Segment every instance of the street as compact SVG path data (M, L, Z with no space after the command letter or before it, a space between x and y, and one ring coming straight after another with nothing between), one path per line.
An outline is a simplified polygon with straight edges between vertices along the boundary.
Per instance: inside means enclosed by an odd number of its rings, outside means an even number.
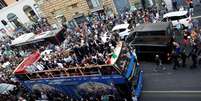
M172 64L164 64L164 66L166 69L166 71L156 72L153 71L155 67L155 64L153 63L147 62L143 62L142 64L144 72L144 79L143 90L142 95L140 101L201 101L201 65L197 66L199 67L195 69L190 69L191 60L189 58L188 62L188 66L183 68L183 67L178 68L178 70L173 70L172 68ZM200 23L201 21L201 5L196 5L194 8L194 14L192 18L198 20Z
M201 96L200 95L201 93L164 93L165 94L157 93L143 93L143 99L140 101L199 101L201 100Z
M201 4L198 4L194 6L194 16L200 16L201 12L201 6L200 8Z
M194 14L192 18L195 19L199 20L201 23L201 4L197 4L199 5L195 5L194 8Z
M155 72L153 70L156 64L152 63L144 62L142 63L144 72L144 78L143 91L141 99L141 101L201 101L201 77L201 68L191 69L189 68L189 64L188 66L184 68L182 67L178 68L178 70L174 70L172 69L172 65L168 64L165 64L164 67L166 67L167 71Z

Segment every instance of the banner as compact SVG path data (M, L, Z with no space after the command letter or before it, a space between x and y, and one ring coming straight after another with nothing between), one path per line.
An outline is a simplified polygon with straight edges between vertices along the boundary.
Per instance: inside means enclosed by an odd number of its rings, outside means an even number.
M38 51L34 53L25 58L17 67L14 71L13 73L18 74L23 74L27 73L26 68L31 65L38 61L40 58L40 52Z

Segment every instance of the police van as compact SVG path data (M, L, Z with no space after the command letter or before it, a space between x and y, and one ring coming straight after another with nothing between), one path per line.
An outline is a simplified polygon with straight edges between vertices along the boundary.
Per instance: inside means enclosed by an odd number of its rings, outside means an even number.
M173 30L173 28L172 23L168 22L158 22L160 23L156 23L142 24L134 28L134 31L131 32L128 37L126 41L130 46L136 48L136 53L142 57L141 59L149 59L153 60L153 57L156 55L160 55L164 61L165 60L166 60L168 54L170 54L172 50L171 44L171 40L173 35L172 36Z

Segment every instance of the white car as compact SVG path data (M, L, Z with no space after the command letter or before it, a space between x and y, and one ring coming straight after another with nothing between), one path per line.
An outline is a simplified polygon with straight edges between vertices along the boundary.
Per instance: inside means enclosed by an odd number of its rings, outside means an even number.
M129 27L129 24L119 24L121 25L117 25L113 27L112 32L117 32L119 35L121 39L125 39L129 34L130 30L128 27Z
M164 22L171 21L174 27L178 24L178 19L179 21L182 25L184 27L188 27L189 26L192 19L191 18L190 13L189 15L188 11L176 11L174 12L170 12L163 15L163 20Z

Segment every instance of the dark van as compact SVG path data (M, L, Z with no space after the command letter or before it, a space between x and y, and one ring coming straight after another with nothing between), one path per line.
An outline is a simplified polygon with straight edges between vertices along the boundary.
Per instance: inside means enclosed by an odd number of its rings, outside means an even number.
M144 59L149 60L150 58L152 61L156 54L160 55L160 57L164 60L168 59L167 58L168 53L171 53L172 49L170 46L170 43L172 38L173 28L172 23L168 22L160 22L158 23L142 24L136 27L135 28L133 32L131 32L126 41L131 47L135 47L136 49L136 53L141 57L139 58Z

